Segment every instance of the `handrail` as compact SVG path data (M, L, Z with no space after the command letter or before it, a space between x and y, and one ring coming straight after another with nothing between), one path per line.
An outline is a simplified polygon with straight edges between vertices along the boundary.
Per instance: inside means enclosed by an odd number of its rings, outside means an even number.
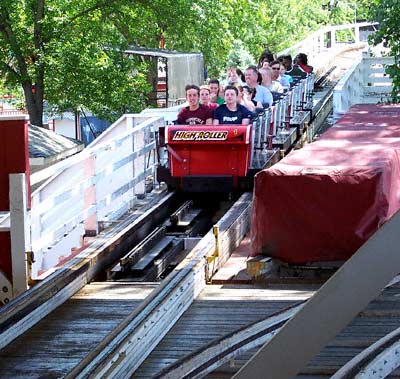
M281 51L277 54L278 56L290 54L294 55L300 52L307 54L309 62L314 66L314 72L318 72L324 69L332 59L332 56L349 49L353 47L367 47L367 41L363 41L359 38L361 37L360 29L364 27L370 26L374 27L380 24L376 22L360 22L358 23L337 25L324 27L312 33L302 40L290 47ZM343 30L348 30L352 31L354 29L354 43L337 43L336 33Z
M393 57L373 57L367 52L363 52L362 58L356 61L353 65L339 81L336 85L333 92L333 114L336 119L346 112L352 105L359 103L372 103L387 102L390 98L392 87L392 81L390 77L385 74L386 66L390 65L394 63Z

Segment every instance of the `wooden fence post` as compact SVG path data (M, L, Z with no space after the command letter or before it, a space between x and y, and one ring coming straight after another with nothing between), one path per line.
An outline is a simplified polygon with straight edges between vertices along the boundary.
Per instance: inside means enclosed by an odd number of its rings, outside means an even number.
M27 290L28 286L27 265L27 253L30 249L30 225L28 217L27 204L27 199L26 176L23 172L18 174L10 174L10 223L11 245L11 266L12 270L13 298Z

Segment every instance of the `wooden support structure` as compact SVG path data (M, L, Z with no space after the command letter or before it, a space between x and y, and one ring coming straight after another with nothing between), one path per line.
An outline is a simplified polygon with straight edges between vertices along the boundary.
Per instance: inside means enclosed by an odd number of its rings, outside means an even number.
M67 375L65 379L92 378L119 378L131 376L159 342L163 338L206 285L206 277L211 271L206 268L206 258L214 254L215 250L215 236L211 230L196 246L188 256L148 298L122 323L108 336L72 371ZM249 228L252 193L245 193L223 217L217 224L219 231L220 253L218 257L227 256L237 247Z
M259 346L272 338L282 326L289 319L301 308L302 304L296 304L276 313L275 314L232 333L222 338L217 339L211 343L189 355L177 361L155 376L153 379L190 379L201 378L217 369L218 367L244 352L252 348Z
M400 263L400 256L397 251L400 244L400 212L398 212L373 235L336 273L281 330L276 336L262 347L256 354L233 378L237 379L265 377L269 379L291 379L305 367L307 363L377 295L399 271Z
M174 193L167 196L163 193L151 201L144 207L133 213L125 220L105 233L99 235L99 239L94 242L73 259L40 283L19 296L14 300L0 308L0 349L4 347L38 322L78 291L113 262L122 256L127 247L139 242L145 235L169 213L174 200Z

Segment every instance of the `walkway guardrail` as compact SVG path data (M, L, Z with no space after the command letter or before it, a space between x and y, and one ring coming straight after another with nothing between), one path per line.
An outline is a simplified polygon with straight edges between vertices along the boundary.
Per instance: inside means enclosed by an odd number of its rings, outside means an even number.
M390 65L394 63L394 57L373 57L367 52L363 52L362 58L353 65L351 69L347 72L337 84L334 89L333 96L333 114L336 119L346 112L352 105L360 103L369 104L384 103L389 101L392 88L392 80L385 72L386 66Z
M71 248L80 248L83 244L85 236L95 236L99 231L101 225L117 221L120 216L133 206L137 198L145 196L145 179L155 175L156 133L163 120L159 118L133 114L129 114L122 117L82 152L46 169L33 174L31 178L31 185L42 183L32 194L30 215L31 245L34 256L32 267L32 279L38 279L42 273L57 265L59 261L71 255Z
M314 66L314 71L318 74L320 70L325 70L331 63L336 55L343 51L350 49L352 46L355 47L363 45L367 46L369 35L374 33L380 24L373 22L361 22L359 23L347 24L332 26L327 26L311 33L308 37L287 49L278 53L278 56L290 54L293 56L300 52L307 54L309 62Z

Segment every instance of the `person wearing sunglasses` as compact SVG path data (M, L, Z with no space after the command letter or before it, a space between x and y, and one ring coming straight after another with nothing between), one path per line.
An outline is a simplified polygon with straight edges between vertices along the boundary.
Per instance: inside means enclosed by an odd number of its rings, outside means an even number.
M278 60L274 60L276 61L271 62L271 76L274 89L270 91L275 91L280 93L284 92L284 88L289 88L290 86L287 79L286 80L282 77L281 72L281 64Z
M280 81L280 76L279 72L280 70L280 66L279 62L275 61L274 61L270 63L270 69L266 70L269 71L268 76L270 76L269 80L269 86L267 86L270 90L272 92L284 93L284 89Z

